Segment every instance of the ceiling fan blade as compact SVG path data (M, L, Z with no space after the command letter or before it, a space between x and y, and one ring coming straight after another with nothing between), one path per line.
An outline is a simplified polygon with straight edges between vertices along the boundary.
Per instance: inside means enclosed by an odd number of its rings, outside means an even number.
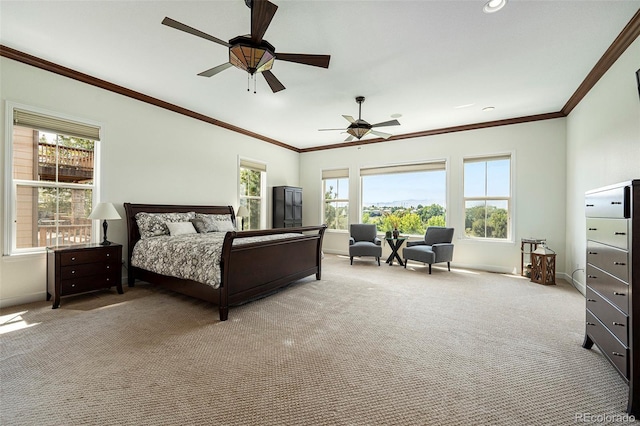
M346 130L343 128L339 128L341 129L318 129L318 131L342 131Z
M401 124L397 121L399 120L392 120L375 124L374 124L370 127L377 127L390 126L399 125Z
M267 70L262 72L273 93L280 91L285 89L285 87L275 76L270 70ZM255 8L255 4L254 2L254 6Z
M197 75L201 76L206 77L211 77L216 74L227 69L233 65L229 62L228 62L212 68L202 72Z
M354 136L353 135L349 135L344 141L345 142L351 142L354 138Z
M251 38L254 43L260 44L265 33L270 23L278 8L279 7L266 0L253 0L251 8Z
M373 130L370 130L370 133L383 138L386 139L387 139L393 135L390 134L381 132Z
M355 123L355 119L351 116L347 115L343 115L344 118L351 123Z
M228 47L232 47L229 43L186 25L167 17L165 17L162 22L162 24L171 27L205 39L222 45Z
M303 54L281 53L275 53L276 59L279 60L297 63L319 67L325 68L329 68L330 55Z

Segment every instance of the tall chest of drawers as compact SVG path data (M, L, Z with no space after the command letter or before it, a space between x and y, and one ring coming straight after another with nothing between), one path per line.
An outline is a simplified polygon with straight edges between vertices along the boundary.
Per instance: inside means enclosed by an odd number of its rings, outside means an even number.
M60 307L60 297L109 288L115 285L119 294L123 294L121 278L121 267L122 245L113 243L111 245L91 244L47 248L47 300L53 299L53 309Z
M595 343L603 354L629 384L629 395L627 409L629 414L640 414L640 179L588 191L585 195L586 231L587 238L586 269L586 331L583 346L588 349Z

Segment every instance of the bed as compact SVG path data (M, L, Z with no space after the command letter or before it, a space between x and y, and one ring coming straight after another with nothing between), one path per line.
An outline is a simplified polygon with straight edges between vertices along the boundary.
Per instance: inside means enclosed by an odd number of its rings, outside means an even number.
M268 294L295 281L315 274L317 280L321 279L322 242L326 225L247 231L230 231L221 235L222 245L219 257L219 270L218 285L159 273L131 265L136 243L147 240L142 238L136 217L138 213L154 214L161 213L182 213L193 212L199 215L228 215L235 226L235 214L232 206L170 205L123 203L126 212L128 241L128 251L127 258L129 287L133 287L136 279L161 286L179 293L212 303L218 306L220 321L225 321L228 317L229 306L244 303Z

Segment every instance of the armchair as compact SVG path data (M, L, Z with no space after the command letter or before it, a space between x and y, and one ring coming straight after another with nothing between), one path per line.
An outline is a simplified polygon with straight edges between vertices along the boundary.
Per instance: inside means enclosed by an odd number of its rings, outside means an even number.
M405 248L403 249L404 265L405 269L408 260L412 260L424 263L429 265L429 275L432 271L431 266L434 263L447 262L448 269L450 272L450 262L452 259L454 246L451 242L454 234L454 228L436 227L427 227L424 240L418 241L408 241Z
M351 265L353 264L353 258L356 256L375 256L379 267L380 265L380 258L382 254L381 240L377 236L377 230L375 225L371 224L350 224L349 254Z

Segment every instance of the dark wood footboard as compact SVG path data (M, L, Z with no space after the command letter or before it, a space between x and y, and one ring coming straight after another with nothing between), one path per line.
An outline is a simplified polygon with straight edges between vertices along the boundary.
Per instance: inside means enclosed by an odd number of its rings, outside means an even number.
M326 225L251 231L228 232L224 240L221 259L221 283L218 289L198 282L165 276L131 266L131 257L135 244L140 238L135 217L138 212L160 213L193 211L206 214L230 214L235 224L234 207L228 206L149 205L125 203L128 233L128 285L133 286L136 279L163 286L173 291L213 303L219 306L220 321L225 321L228 317L229 305L242 303L269 293L302 278L315 274L317 280L321 279L322 242ZM245 244L234 244L234 240L250 237L285 233L298 233L302 235L296 237Z

